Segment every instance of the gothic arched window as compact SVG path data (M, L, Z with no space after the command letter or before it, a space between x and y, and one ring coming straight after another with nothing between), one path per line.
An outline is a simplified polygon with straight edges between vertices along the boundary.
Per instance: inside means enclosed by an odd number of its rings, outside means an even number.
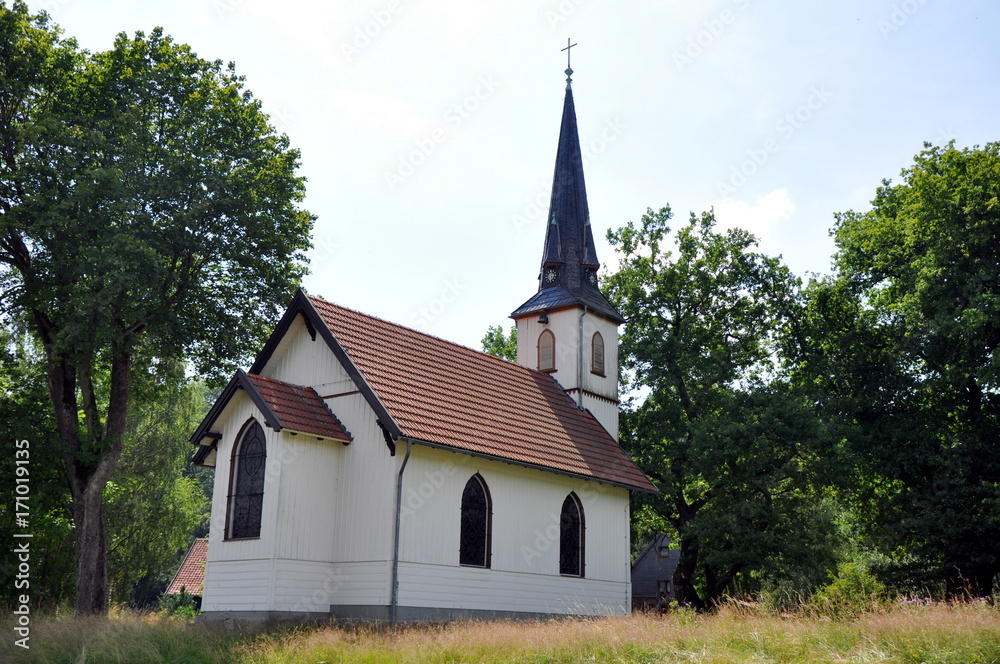
M231 464L230 485L230 494L228 498L227 523L227 539L254 538L260 537L266 456L265 434L262 426L252 417L244 426L241 435L234 446Z
M584 532L585 526L582 506L575 493L570 493L564 501L561 512L560 525L560 574L572 576L584 576Z
M538 342L538 371L551 372L556 371L555 362L555 343L554 334L549 330L544 330L539 337Z
M603 338L600 332L595 332L592 338L592 373L602 376L605 376L605 346Z
M491 546L491 501L488 489L482 477L477 473L469 479L463 492L461 507L460 565L490 568Z

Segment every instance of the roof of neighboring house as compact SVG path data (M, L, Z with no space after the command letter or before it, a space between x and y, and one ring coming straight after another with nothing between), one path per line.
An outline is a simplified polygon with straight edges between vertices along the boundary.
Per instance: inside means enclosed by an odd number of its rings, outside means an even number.
M182 586L190 595L199 595L203 592L204 570L208 549L208 538L199 538L194 541L164 594L177 594L181 592Z
M395 427L395 435L462 451L644 491L656 492L656 488L589 411L581 410L550 375L493 356L309 296L308 300Z

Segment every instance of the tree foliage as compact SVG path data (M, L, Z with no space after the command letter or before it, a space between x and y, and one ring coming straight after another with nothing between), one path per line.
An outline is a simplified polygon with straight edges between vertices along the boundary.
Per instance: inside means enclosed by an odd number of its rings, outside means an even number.
M0 162L0 288L6 312L29 326L43 344L49 392L73 501L78 612L101 612L107 607L106 551L103 494L122 454L134 374L145 372L153 359L190 358L200 372L216 377L227 374L256 348L303 274L313 216L297 207L304 194L304 179L295 175L299 155L274 128L231 65L206 61L155 29L150 35L118 36L111 51L93 54L79 50L41 15L32 16L21 2L0 6ZM99 386L95 377L106 370L108 383Z
M810 313L802 332L808 339L803 364L822 404L842 421L845 435L859 464L856 503L873 542L881 549L946 582L949 594L989 595L1000 568L1000 436L1000 362L994 353L1000 338L1000 143L981 148L927 147L903 173L900 185L883 180L869 211L839 213L834 233L837 244L836 275L810 286Z
M621 437L623 445L663 492L636 508L648 520L656 514L668 524L681 551L673 582L679 600L703 609L718 599L738 574L781 561L815 566L817 556L828 549L830 522L816 518L821 452L826 437L809 401L790 384L778 353L779 344L797 313L797 279L777 260L753 252L754 238L742 230L718 232L711 212L695 217L673 235L674 253L668 246L670 208L664 208L607 235L621 255L621 268L607 279L607 293L627 319L621 339L621 363L627 377L627 387L642 397L622 417ZM813 527L809 536L801 536L804 522Z
M517 362L517 331L516 326L511 326L509 334L505 334L502 326L489 326L485 335L481 341L483 351L491 355L513 362Z

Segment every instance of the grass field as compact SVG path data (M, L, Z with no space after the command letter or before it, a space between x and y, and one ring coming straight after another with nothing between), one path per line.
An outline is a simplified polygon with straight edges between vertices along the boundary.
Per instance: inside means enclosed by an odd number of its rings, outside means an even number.
M0 650L2 661L61 664L244 663L262 664L405 663L431 662L536 663L611 662L629 664L660 662L718 663L740 662L865 663L911 663L1000 664L1000 609L987 606L934 606L903 607L834 620L816 616L758 615L751 609L725 609L716 615L679 614L563 621L474 623L411 627L390 631L328 627L278 627L254 634L215 629L186 621L149 614L118 613L104 619L41 618L32 627L29 651L14 647L10 623Z

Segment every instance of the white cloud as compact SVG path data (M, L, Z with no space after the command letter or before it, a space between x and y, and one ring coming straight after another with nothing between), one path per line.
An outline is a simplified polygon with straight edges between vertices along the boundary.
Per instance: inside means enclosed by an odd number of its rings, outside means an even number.
M727 199L713 203L718 230L741 228L754 234L763 244L780 223L790 218L796 209L787 189L780 188L764 196L758 196L752 204L742 200Z

